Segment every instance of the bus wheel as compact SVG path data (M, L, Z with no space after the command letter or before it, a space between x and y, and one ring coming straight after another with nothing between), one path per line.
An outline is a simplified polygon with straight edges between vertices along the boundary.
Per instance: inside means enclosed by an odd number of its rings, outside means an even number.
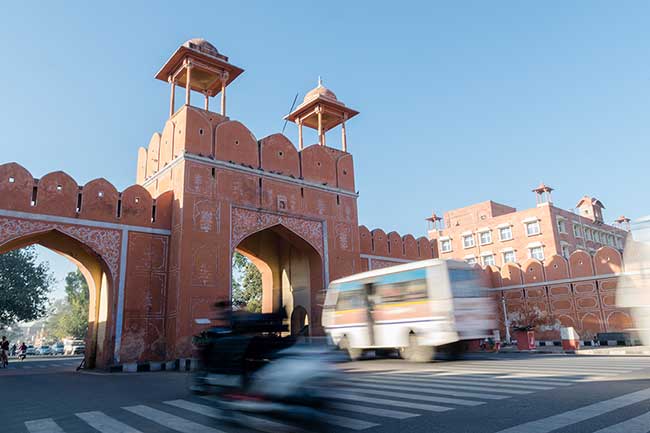
M350 347L349 341L348 341L346 337L343 337L340 341L338 346L342 350L346 351L350 360L354 361L360 359L363 353L362 349Z
M406 360L412 362L428 362L432 360L435 353L435 348L432 346L428 346L418 345L417 338L415 334L409 334L409 342L408 346L399 348L399 352L401 357Z

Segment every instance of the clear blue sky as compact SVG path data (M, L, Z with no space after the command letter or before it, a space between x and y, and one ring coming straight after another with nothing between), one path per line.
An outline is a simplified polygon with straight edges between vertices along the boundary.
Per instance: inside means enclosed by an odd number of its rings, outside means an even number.
M2 122L1 161L19 161L37 177L63 168L80 183L103 176L122 189L135 181L137 147L146 146L152 133L161 130L168 113L168 84L152 79L156 71L182 42L193 37L205 37L246 72L229 87L229 116L246 124L259 139L282 129L282 119L297 91L302 95L316 84L317 75L347 104L362 113L348 125L349 147L355 158L360 224L407 233L425 235L425 216L488 199L524 208L535 204L531 188L542 181L556 188L555 203L569 209L584 194L595 195L604 202L608 221L621 214L636 218L647 214L650 116L650 2L587 1L542 3L520 2L313 2L141 2L90 4L90 2L5 3L0 19L0 47L2 51L0 118ZM296 142L295 127L287 126L287 135ZM329 142L340 142L336 132Z

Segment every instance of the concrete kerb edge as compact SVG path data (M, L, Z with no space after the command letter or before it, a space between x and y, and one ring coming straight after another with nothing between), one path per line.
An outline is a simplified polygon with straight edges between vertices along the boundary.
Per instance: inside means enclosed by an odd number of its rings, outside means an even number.
M139 363L126 363L113 365L107 368L107 372L112 373L130 373L149 372L172 371L194 371L198 369L198 359L190 358L179 358L179 359L167 361L151 361Z

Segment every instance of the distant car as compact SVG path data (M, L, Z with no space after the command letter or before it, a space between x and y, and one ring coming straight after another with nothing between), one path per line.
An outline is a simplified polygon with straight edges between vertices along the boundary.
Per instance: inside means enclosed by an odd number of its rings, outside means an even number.
M35 355L36 353L35 349L33 345L28 345L26 351L26 355Z
M36 349L35 353L38 355L52 355L52 351L49 345L43 345Z
M64 349L64 354L67 355L71 355L83 353L85 352L85 344L84 340L70 340L66 342Z
M58 343L57 343L51 347L53 356L54 355L63 355L64 353L64 344L60 342Z

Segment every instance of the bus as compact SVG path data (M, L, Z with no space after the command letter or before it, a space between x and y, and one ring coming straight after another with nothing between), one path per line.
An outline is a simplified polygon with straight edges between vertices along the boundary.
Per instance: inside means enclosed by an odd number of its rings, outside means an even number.
M636 333L644 345L650 344L650 226L650 215L635 221L631 226L631 230L627 237L624 247L623 262L626 270L618 280L616 299L618 307L629 308L634 323L633 328L627 330Z
M494 302L486 296L486 285L482 282L480 271L468 264L460 261L432 259L365 272L333 281L329 286L326 294L322 319L323 327L334 344L346 351L351 359L362 357L364 350L397 349L403 359L416 362L430 361L434 357L436 349L456 355L462 351L463 341L490 338L496 326Z

